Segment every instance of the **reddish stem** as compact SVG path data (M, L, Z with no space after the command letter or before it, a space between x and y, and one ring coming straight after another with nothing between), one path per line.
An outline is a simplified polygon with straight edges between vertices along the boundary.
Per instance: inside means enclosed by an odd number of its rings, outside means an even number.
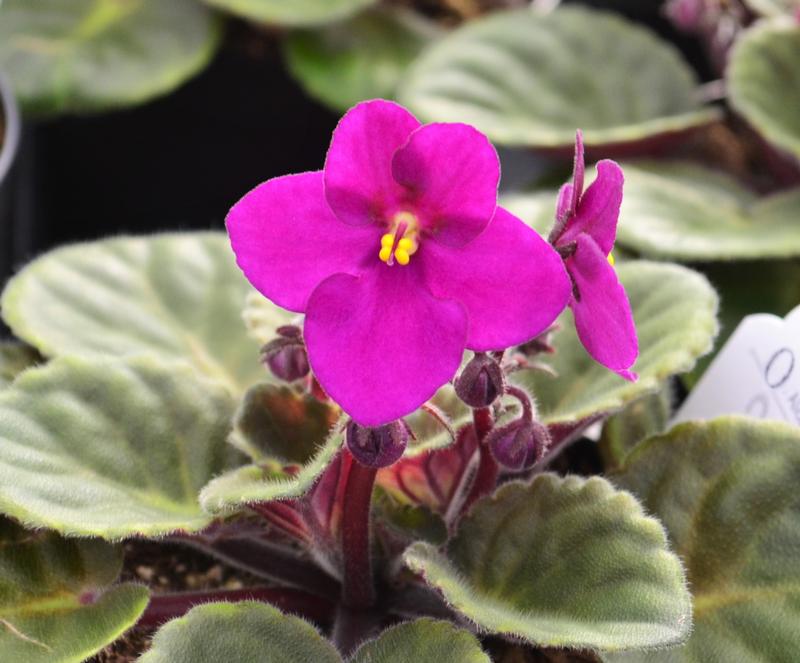
M231 602L251 600L269 603L283 611L301 616L318 624L327 625L331 623L334 607L330 601L293 589L265 587L255 587L233 590L227 590L184 592L156 595L152 597L143 615L136 625L140 627L156 627L172 619L183 616L192 608L201 604L213 602Z
M482 445L486 437L493 427L494 423L491 410L490 408L481 408L473 410L473 422L475 429L478 442Z
M344 564L344 574L342 600L347 607L354 609L367 609L375 603L375 589L373 580L370 550L370 522L371 500L377 470L363 465L353 460L351 466L344 495L342 527L342 548Z
M287 534L302 541L306 542L310 541L310 533L307 525L303 519L291 506L277 502L250 503L249 507L256 512L273 525Z
M321 386L316 378L313 374L309 374L309 393L318 400L322 402L326 402L329 400L327 394Z
M499 473L499 467L486 442L486 438L493 426L493 418L490 408L481 408L473 411L473 423L478 441L479 465L469 492L463 504L461 514L466 513L475 501L494 490Z

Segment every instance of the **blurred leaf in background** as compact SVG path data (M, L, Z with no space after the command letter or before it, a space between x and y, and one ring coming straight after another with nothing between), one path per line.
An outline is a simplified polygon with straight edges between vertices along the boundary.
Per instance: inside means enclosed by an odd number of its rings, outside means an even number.
M343 18L371 5L375 4L378 0L204 0L207 4L251 20L278 25L316 25Z
M778 19L760 23L744 33L733 50L727 75L730 99L733 109L743 115L770 142L800 158L800 61L800 22L789 18Z
M116 0L7 0L2 4L0 26L0 69L7 73L24 110L32 113L93 112L138 104L173 90L204 67L211 59L219 41L219 26L209 10L194 0L130 0L123 2Z
M398 83L408 67L426 45L444 32L435 22L404 8L386 6L368 10L349 19L314 29L297 30L289 33L284 42L284 54L290 71L312 95L336 110L345 110L360 101L372 98L394 99Z
M647 30L611 13L574 6L543 14L527 9L497 12L468 23L434 45L415 62L401 86L399 99L424 121L460 121L473 124L500 145L555 147L572 145L576 127L582 128L587 146L636 142L662 134L683 131L712 121L719 116L716 109L700 105L697 95L697 79L676 49Z

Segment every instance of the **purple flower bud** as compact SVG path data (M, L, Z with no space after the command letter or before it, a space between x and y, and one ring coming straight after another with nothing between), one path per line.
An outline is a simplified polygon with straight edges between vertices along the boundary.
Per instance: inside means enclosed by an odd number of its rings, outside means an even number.
M409 436L409 429L403 420L397 420L388 424L373 428L361 426L353 421L348 422L346 433L346 442L349 450L357 462L368 467L381 468L391 465L401 458L406 448Z
M541 459L550 442L550 437L547 427L536 421L527 420L524 416L506 425L495 429L487 437L486 443L488 444L492 454L499 464L513 471L522 471L530 468Z
M279 336L292 339L302 339L302 332L300 328L294 325L284 325L277 328L276 332Z
M670 0L665 8L665 12L668 17L678 29L689 32L697 31L701 28L706 12L706 3L702 0Z
M293 382L306 376L310 369L305 347L300 329L293 326L283 326L277 329L279 337L268 343L261 350L262 361L276 377L287 382Z
M465 403L474 408L488 407L502 394L505 388L505 379L503 371L497 361L485 353L476 353L464 369L455 382L455 390L460 399Z
M551 354L555 353L555 349L552 343L552 337L554 332L558 330L558 325L551 325L550 327L533 339L520 346L520 351L527 356L533 356L539 354Z

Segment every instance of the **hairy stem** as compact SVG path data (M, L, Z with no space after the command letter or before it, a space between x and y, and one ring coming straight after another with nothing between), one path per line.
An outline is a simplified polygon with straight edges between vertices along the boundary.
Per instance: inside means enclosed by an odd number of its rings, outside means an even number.
M344 564L344 579L342 596L343 604L352 609L365 609L371 607L376 600L370 552L370 518L372 494L377 470L365 466L353 461L348 478L344 496L342 528L342 549Z
M336 611L331 637L336 647L345 658L349 658L353 654L360 644L378 634L383 616L380 610L369 610L353 609L340 603Z
M156 627L172 619L183 616L192 608L201 604L213 602L232 602L250 600L266 602L273 605L283 611L303 617L318 624L327 625L331 623L334 610L334 606L331 602L295 589L267 587L255 587L233 590L199 591L173 593L156 595L152 597L143 615L136 625L140 627Z
M496 486L499 470L498 465L486 443L486 438L493 426L493 418L490 408L480 408L473 411L473 422L478 442L479 464L471 487L462 507L461 514L466 513L475 501L481 497L493 491Z

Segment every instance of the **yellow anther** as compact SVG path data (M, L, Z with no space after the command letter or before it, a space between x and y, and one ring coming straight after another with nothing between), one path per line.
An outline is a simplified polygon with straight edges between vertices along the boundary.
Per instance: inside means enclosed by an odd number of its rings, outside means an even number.
M612 267L615 265L615 259L612 253L609 253L607 259L609 263Z
M379 254L380 259L391 266L395 261L400 265L407 265L412 255L418 250L417 235L419 231L419 222L416 216L410 212L403 211L395 213L391 218L392 232L381 235L381 248Z
M398 249L402 250L410 254L414 253L416 249L416 244L411 238L405 237L400 239L398 243Z

